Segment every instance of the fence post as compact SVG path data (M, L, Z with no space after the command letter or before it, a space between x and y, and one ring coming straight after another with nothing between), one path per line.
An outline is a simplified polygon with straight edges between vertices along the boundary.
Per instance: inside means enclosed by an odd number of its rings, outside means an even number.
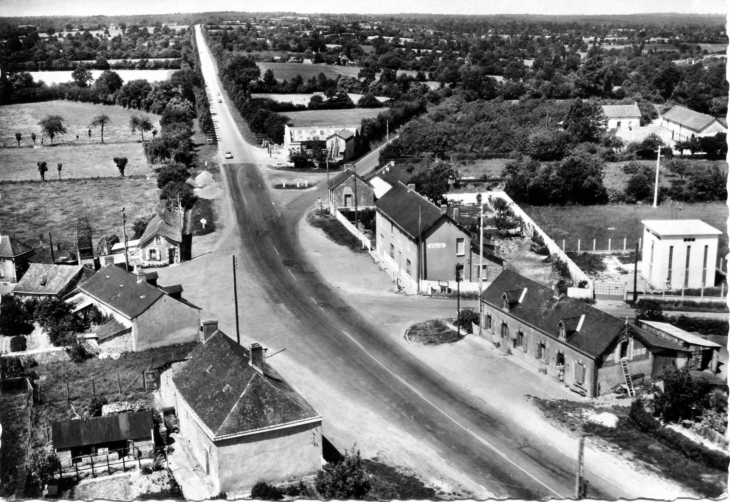
M142 373L142 377L143 387L145 391L147 390L146 383L145 373L143 369Z
M92 376L92 388L94 396L96 396L95 387L95 380Z
M722 284L721 282L721 294L720 298L723 298L725 294L724 287L724 283L725 285L724 281Z
M624 241L623 250L625 253L626 249L626 242L627 240L625 236Z
M704 296L704 286L702 286L701 289L701 298L705 297Z
M595 253L596 249L596 239L594 239L593 242L593 250Z
M608 241L608 250L610 253L611 247L611 238L609 238Z
M108 471L108 475L111 475L111 471L109 461L109 455L107 451L106 458Z
M122 458L123 468L123 472L127 472L126 471L125 456L123 455L120 457Z
M78 467L78 463L74 463L76 473L77 483L80 479L80 477ZM73 458L72 461L73 463Z
M565 239L563 239L562 242L562 251L565 252Z
M121 387L120 376L118 372L118 385L119 395L121 395Z
M580 253L580 239L578 239L578 243L577 248L578 253Z
M91 467L92 477L95 477L94 469L93 456L92 454L90 457L89 455L90 463Z

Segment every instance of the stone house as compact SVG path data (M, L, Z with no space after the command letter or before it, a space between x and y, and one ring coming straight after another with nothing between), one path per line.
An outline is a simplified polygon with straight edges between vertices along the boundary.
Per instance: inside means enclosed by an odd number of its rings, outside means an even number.
M51 427L53 448L64 466L69 466L74 458L82 456L87 457L76 462L85 463L90 462L89 456L100 455L92 460L98 465L104 465L108 453L110 461L115 461L128 454L133 458L138 458L143 452L148 453L154 446L153 420L151 411L141 411L105 416L79 420L79 419L62 420L53 422Z
M473 274L474 259L478 264L478 256L471 244L472 236L469 232L445 212L412 189L398 181L394 186L375 202L376 210L376 249L379 257L389 269L396 273L399 283L409 292L414 293L419 291L419 280L438 281L453 281L455 277L455 265L463 265L462 280L473 281L479 278Z
M29 259L36 251L30 246L12 236L6 235L0 235L0 281L15 282L19 281L29 266Z
M665 366L677 367L677 360L686 357L687 350L676 343L661 338L628 322L601 311L580 300L571 298L509 270L504 270L486 289L481 296L482 310L482 325L485 336L502 350L520 359L579 394L593 398L610 392L618 386L632 384L661 376Z
M62 298L69 294L81 283L93 276L95 272L88 267L77 265L59 265L39 263L31 263L28 269L13 291L14 296L22 298Z
M715 117L697 112L678 105L672 108L660 117L660 125L672 133L671 139L674 141L685 141L695 137L700 137L713 136L721 132L727 132L727 123L722 121Z
M169 209L165 208L156 214L148 224L137 246L137 258L143 262L147 262L155 264L170 264L179 263L185 259L184 247L183 216Z
M200 319L200 308L191 304L182 298L182 287L178 285L163 287L157 285L157 274L153 272L145 274L127 272L121 268L113 265L104 266L91 278L77 287L73 294L66 301L74 305L74 311L80 313L94 304L103 314L110 316L109 321L97 330L98 343L104 348L118 352L129 351L141 351L156 347L194 342L199 341Z
M344 162L348 161L354 157L356 153L357 139L357 134L351 130L343 128L326 138L326 146L329 158L336 162Z
M337 209L354 210L356 206L359 209L373 209L375 206L375 201L373 189L367 181L348 167L346 170L331 178L328 183L328 204L331 215Z
M721 345L705 339L696 334L688 332L671 324L662 322L644 320L640 320L639 325L644 329L664 339L669 340L680 345L689 351L685 360L679 361L677 365L680 369L686 365L690 370L701 371L709 370L713 373L717 373L719 369Z
M603 105L602 107L603 111L607 118L607 130L618 129L626 129L630 130L641 127L640 126L641 113L636 103L632 105Z
M264 349L256 343L245 349L217 329L217 323L207 322L204 328L204 341L191 352L189 361L174 364L160 376L160 395L165 404L175 406L180 428L179 439L189 441L191 450L216 491L227 494L246 492L258 481L275 483L315 474L321 467L322 445L322 418L265 360Z

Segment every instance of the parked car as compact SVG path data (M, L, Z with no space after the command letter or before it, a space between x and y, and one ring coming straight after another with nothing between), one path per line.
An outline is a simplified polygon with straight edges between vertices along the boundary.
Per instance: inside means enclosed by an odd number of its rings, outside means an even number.
M233 157L232 153L229 151L228 150L225 154L225 158L228 159L232 159Z

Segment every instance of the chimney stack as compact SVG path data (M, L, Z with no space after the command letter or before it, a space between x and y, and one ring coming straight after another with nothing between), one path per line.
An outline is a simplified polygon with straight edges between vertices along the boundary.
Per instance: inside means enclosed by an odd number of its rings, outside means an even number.
M218 329L218 323L217 319L202 320L201 330L202 334L202 341L203 343L215 333Z
M448 210L448 206L445 204L441 204L440 206L442 214L446 214Z
M263 375L264 373L264 350L262 346L258 343L252 343L250 346L250 353L249 364L258 372Z
M413 183L409 183L407 186L409 191L415 191L415 184Z

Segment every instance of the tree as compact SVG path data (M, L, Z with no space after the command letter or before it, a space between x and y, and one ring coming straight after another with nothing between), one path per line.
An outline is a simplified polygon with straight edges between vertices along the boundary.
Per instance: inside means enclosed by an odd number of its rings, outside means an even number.
M362 108L379 108L383 106L381 102L373 95L373 94L369 93L364 95L359 99L357 103L357 107Z
M106 97L115 93L121 89L123 85L123 81L119 74L110 70L105 70L96 80L93 87L99 95Z
M35 132L32 132L31 134L31 138L34 146L35 146L36 139L37 137Z
M443 195L449 190L449 180L455 181L458 177L458 173L448 162L438 160L425 171L420 173L410 181L416 184L418 192L437 204L443 199Z
M78 87L86 88L93 79L92 73L85 67L79 64L72 73L72 78Z
M16 132L15 135L16 140L19 148L21 140L22 139L22 135L20 132Z
M680 181L683 181L683 177L689 172L690 165L688 161L684 159L674 158L665 161L664 165L667 170L668 171L680 177Z
M48 170L47 163L46 161L38 161L37 164L37 168L39 172L42 181L46 180L45 179L45 174Z
M191 207L196 198L192 188L185 181L173 181L166 184L160 192L160 200L166 200L169 207L177 207L178 201L185 208Z
M653 193L653 183L642 173L636 173L628 181L625 190L626 195L637 201L644 201L652 197Z
M577 97L571 104L567 114L564 120L564 129L575 137L576 142L597 142L603 134L607 123L607 119L600 104L596 101L584 101Z
M664 99L668 99L672 94L677 86L682 80L682 72L678 69L677 65L669 61L667 61L662 64L652 80L653 86L657 89Z
M185 182L190 177L190 173L187 169L184 164L164 165L157 173L157 185L159 189L164 188L169 182Z
M41 127L45 134L49 136L51 140L51 144L53 144L53 140L56 135L60 135L68 133L63 123L64 121L63 117L56 115L48 115L38 123Z
M698 381L693 379L690 373L687 365L681 369L665 367L663 371L663 391L655 391L655 405L662 415L664 421L678 421L684 416L689 415L689 410L692 406L699 405L702 397L707 393L707 389Z
M57 169L59 178L59 180L61 179L61 175L62 167L63 167L62 163L58 163L57 165Z
M25 307L24 303L15 296L7 295L3 295L0 301L0 336L13 336L30 334L33 330L32 322L33 318Z
M30 459L30 467L32 476L42 485L56 473L60 470L61 464L55 453L51 443L48 443L43 446L34 448L31 452Z
M100 127L101 131L101 142L104 143L104 128L111 120L109 116L105 114L101 114L94 117L89 127Z
M153 126L151 121L148 116L144 116L135 115L130 118L130 128L133 133L140 131L142 142L144 142L144 133L152 130Z
M129 160L125 157L114 157L113 160L117 167L121 175L121 177L124 177L124 174L126 166Z
M56 346L60 346L72 344L75 340L74 334L80 331L83 327L78 318L72 311L72 306L60 299L56 298L48 298L38 302L35 308L34 314L34 318L48 333L51 343Z
M324 499L365 499L371 487L369 477L363 468L360 453L353 447L350 452L345 452L344 457L341 461L333 465L327 465L318 472L315 482L315 486L320 496Z

